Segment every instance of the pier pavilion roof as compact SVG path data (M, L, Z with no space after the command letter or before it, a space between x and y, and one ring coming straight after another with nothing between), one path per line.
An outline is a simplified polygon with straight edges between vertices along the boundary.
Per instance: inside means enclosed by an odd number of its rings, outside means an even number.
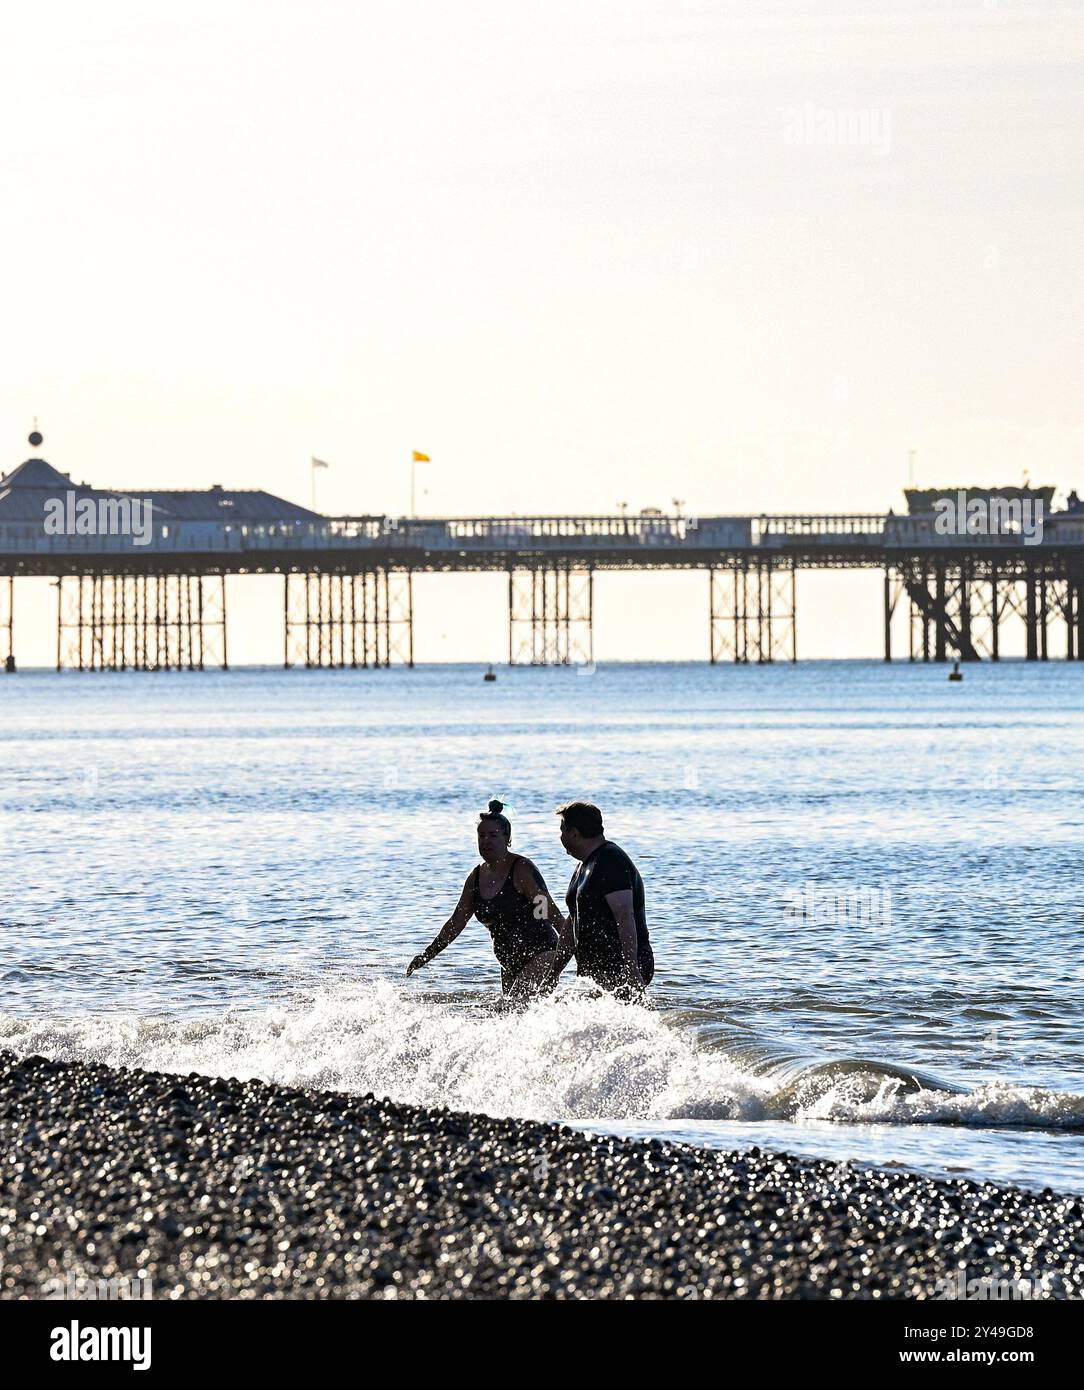
M152 501L155 511L182 521L208 521L243 524L288 524L323 521L321 514L261 490L235 490L214 486L204 490L152 490L139 494Z
M94 488L84 483L77 484L42 458L30 458L0 479L0 522L42 522L46 501L55 498L64 498L68 492L74 493L77 500L115 497L123 494Z
M74 484L69 475L61 472L42 458L30 458L0 479L0 522L29 522L42 520L47 500L73 492L77 501L83 498L136 498L152 502L154 513L167 520L240 524L290 525L324 520L320 514L262 490L229 490L216 485L208 489L99 489L84 483Z

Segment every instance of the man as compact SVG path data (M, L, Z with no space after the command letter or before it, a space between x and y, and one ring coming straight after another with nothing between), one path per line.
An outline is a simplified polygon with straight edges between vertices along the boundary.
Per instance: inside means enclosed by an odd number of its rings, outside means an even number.
M624 850L605 837L601 812L597 806L584 802L572 802L558 809L561 842L567 854L580 862L572 877L566 898L570 918L558 948L558 971L575 954L579 974L626 999L639 997L654 975L654 960L646 922L644 888L640 874Z

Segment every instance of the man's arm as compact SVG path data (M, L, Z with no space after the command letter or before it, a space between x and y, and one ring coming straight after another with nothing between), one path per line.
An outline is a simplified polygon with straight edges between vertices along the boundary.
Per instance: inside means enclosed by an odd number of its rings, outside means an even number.
M473 913L473 886L474 870L465 882L460 899L451 915L427 949L413 958L406 971L408 977L416 970L423 967L439 954L462 932Z
M613 915L622 949L622 965L626 985L639 995L645 987L639 966L638 934L633 905L633 890L622 889L606 894L605 900Z

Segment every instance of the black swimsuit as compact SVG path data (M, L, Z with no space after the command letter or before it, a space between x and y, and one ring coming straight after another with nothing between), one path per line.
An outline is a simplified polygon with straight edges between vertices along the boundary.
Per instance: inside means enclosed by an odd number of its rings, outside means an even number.
M655 965L646 920L644 887L641 876L629 856L612 841L605 842L577 867L570 882L566 902L576 930L576 956L579 974L589 977L605 989L617 989L625 977L624 949L614 916L606 900L609 894L624 890L631 890L637 934L638 966L645 986L653 979Z
M489 899L481 896L479 884L480 865L473 873L473 913L490 932L496 957L506 975L513 977L532 959L541 952L555 949L558 943L557 930L546 920L535 917L536 897L525 897L514 885L514 874L521 856L512 855L508 872L499 891ZM545 890L545 884L537 870L531 865L540 894Z

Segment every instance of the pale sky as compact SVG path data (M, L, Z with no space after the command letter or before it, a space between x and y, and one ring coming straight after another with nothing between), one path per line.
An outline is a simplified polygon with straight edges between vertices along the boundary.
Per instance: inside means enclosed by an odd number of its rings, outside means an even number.
M633 510L682 498L691 513L899 509L910 449L921 484L1044 482L1084 487L1081 372L1084 313L1084 7L1015 1L802 4L795 0L548 0L544 3L191 0L183 6L39 1L6 11L0 58L0 206L4 230L0 413L5 468L22 461L34 416L55 466L101 486L259 486L307 502L311 454L333 465L319 476L318 507L334 513L406 511L412 448L434 457L419 473L419 511L435 514ZM602 658L705 655L706 577L600 580L597 649ZM427 580L418 596L418 655L424 659L500 659L506 639L502 579ZM878 654L880 577L800 578L800 619L805 655ZM280 590L268 589L238 588L236 659L277 659ZM788 139L797 111L830 123L846 111L873 120L884 138L851 147ZM49 662L54 643L52 599L27 585L18 648L23 662Z

